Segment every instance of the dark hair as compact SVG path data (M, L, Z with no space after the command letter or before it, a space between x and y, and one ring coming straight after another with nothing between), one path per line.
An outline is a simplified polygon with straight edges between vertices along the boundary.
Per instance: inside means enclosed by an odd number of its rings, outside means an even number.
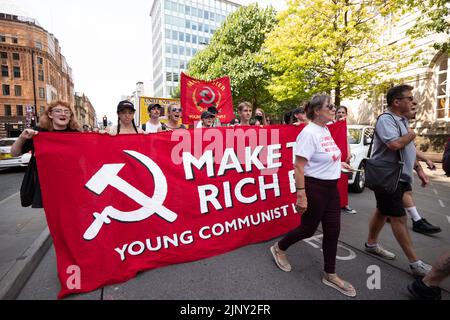
M344 106L341 106L337 107L336 113L339 109L344 109L346 114L348 114L348 108Z
M331 101L331 97L325 94L318 94L314 96L313 96L311 100L312 101L307 102L305 106L305 111L308 119L313 120L314 120L315 116L315 112L316 110L321 108L327 101Z
M402 97L403 93L406 91L411 91L415 88L413 86L402 84L403 85L398 85L393 87L389 89L386 95L386 98L388 107L391 107L393 103L394 100Z
M283 120L285 124L291 124L292 122L292 118L293 114L292 111L289 111L284 114Z

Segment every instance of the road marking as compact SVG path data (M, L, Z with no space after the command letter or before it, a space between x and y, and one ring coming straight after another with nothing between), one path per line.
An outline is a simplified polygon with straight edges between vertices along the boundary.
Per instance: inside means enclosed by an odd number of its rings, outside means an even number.
M435 189L433 189L433 192L437 195L438 195L438 191Z
M445 206L442 200L438 199L440 200L438 200L440 205L441 205L441 207L445 208Z
M0 205L1 205L10 199L14 197L20 193L21 192L17 192L4 199L0 201Z
M450 224L450 216L447 216L448 221Z

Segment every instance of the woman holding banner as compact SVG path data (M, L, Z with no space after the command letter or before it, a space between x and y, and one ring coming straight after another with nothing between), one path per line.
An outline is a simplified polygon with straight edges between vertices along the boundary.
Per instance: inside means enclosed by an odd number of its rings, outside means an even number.
M134 121L135 109L133 103L127 100L119 102L117 108L118 122L117 126L112 126L108 132L110 135L125 134L130 134L146 133L141 128L136 126Z
M34 208L43 208L40 185L37 170L36 162L34 154L34 146L32 138L40 131L59 132L71 132L78 131L79 126L75 118L74 113L69 103L61 101L54 101L49 106L40 117L39 122L39 127L36 131L30 128L25 129L20 135L11 148L11 153L14 158L30 151L32 152L32 156L30 160L28 168L23 180L21 190L21 198L22 206L26 207L30 205ZM25 194L24 189L27 189Z
M307 116L311 121L298 135L295 148L295 165L294 163L296 190L296 209L302 216L301 225L291 231L270 248L272 254L278 267L287 273L292 270L285 251L293 244L299 241L313 236L319 224L322 223L323 237L324 272L322 282L348 296L352 297L356 296L356 290L351 284L337 276L335 270L337 247L340 230L340 201L337 183L341 175L341 168L350 169L348 164L341 161L341 152L332 137L327 127L327 123L334 119L335 113L335 107L331 102L330 96L324 95L315 95L305 108Z

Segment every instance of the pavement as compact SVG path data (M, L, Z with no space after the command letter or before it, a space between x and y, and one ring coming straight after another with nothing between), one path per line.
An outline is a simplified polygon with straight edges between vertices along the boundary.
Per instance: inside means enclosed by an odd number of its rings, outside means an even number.
M272 278L267 276L274 270L273 265L254 262L267 260L267 249L273 241L270 241L244 247L226 254L190 263L189 267L198 271L188 275L184 269L187 264L174 265L142 273L127 282L110 286L85 294L69 296L68 299L84 299L89 300L112 299L274 299L273 292L269 290L261 290L260 282L278 287L284 286L284 290L276 299L317 299L317 288L320 287L320 299L342 299L331 289L324 287L320 282L320 276L308 277L304 276L306 269L317 273L317 263L321 263L314 246L302 246L302 258L292 255L292 266L300 266L296 271L282 275ZM19 194L15 193L0 201L2 208L0 215L0 299L55 299L59 288L56 272L56 260L43 209L20 208ZM407 269L407 261L400 252L396 260L388 261L376 258L361 250L361 240L350 235L357 233L361 234L361 226L366 227L371 211L366 210L355 215L343 214L342 230L340 238L341 250L354 252L359 265L373 266L375 261L377 265L392 267L383 280L384 287L382 291L363 289L358 291L358 299L386 299L384 288L399 299L408 299L404 288L389 284L401 279L403 283L409 283L411 278ZM450 249L450 241L448 237L450 226L450 212L444 210L449 216L440 213L438 218L431 212L421 211L422 215L432 222L439 218L438 226L448 222L442 232L447 237L435 236L425 236L411 232L414 243L421 244L417 254L429 257L429 263L433 263L441 251ZM436 201L430 206L442 209L446 206L438 197L438 193L445 192L448 198L449 178L444 176L439 163L438 170L434 172L427 171L432 178L436 199L431 199L429 194L423 194L414 186L416 204L425 201ZM351 279L356 288L366 288L366 274L356 277L350 275L361 273L361 269L345 261L337 263L346 265L341 275ZM389 229L385 228L379 237L386 248L400 250ZM360 194L350 194L350 206L357 208L369 208L374 202L367 204L367 199ZM444 290L443 299L450 300L450 278L442 286ZM229 283L219 291L214 289L224 283ZM239 283L241 289L238 293L233 285ZM226 270L223 267L231 263L234 267ZM174 278L172 284L163 279ZM300 280L303 288L299 291L298 284ZM150 282L151 288L141 285ZM434 238L441 238L438 243Z

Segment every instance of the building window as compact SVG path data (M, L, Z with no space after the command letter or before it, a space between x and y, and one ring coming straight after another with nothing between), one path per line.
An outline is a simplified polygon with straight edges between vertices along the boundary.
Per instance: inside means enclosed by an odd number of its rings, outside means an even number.
M16 105L16 115L19 116L23 116L23 106L21 105Z
M14 78L20 78L21 76L20 67L14 66L13 69Z
M8 77L9 75L9 70L7 65L2 65L1 67L2 73L2 77Z
M449 102L450 98L449 69L448 67L449 63L449 57L447 54L443 54L441 58L437 61L436 68L437 90L436 115L437 119L450 119L450 111Z
M12 116L11 107L11 105L5 105L5 109L4 107L5 112L5 116Z
M12 42L13 44L17 44L18 42L18 38L16 37L12 37Z
M45 110L45 107L44 106L40 106L40 114L39 112L40 115L44 114Z
M7 59L8 57L7 52L0 52L0 55L1 59Z
M20 56L19 53L14 53L12 54L13 60L20 60Z
M2 87L2 91L4 96L9 96L10 94L10 86L5 84L3 84Z
M39 98L44 99L45 97L45 92L44 88L39 88Z
M36 41L36 48L40 50L42 50L42 43L38 41Z
M38 80L40 81L44 81L44 71L42 70L38 70Z
M15 85L14 90L15 88L15 96L20 96L22 95L21 86L19 85Z
M0 42L6 42L6 37L4 35L0 35Z
M43 63L43 58L41 57L37 57L37 64L42 65Z

